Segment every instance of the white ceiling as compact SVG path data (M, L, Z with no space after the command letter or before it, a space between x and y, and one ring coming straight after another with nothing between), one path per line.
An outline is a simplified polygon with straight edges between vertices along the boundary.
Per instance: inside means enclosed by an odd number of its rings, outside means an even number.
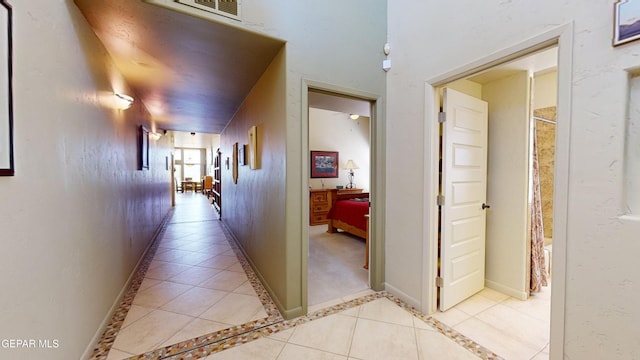
M203 133L220 133L283 45L283 41L165 9L139 0L73 0L109 53L127 82L135 90L134 98L142 101L150 112L158 128L162 129Z

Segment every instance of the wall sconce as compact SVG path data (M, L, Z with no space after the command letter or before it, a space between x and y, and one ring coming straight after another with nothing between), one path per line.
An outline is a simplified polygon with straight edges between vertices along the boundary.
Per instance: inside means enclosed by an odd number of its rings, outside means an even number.
M350 117L350 119L355 120L356 120L360 117L359 116L358 114L351 114Z
M359 168L351 159L349 160L348 160L344 168L346 170L348 170L348 176L349 182L346 186L347 189L351 189L354 188L353 177L354 179L354 169L359 169Z
M119 93L114 93L114 95L117 99L119 109L120 107L123 111L131 107L134 101L134 98L128 95Z

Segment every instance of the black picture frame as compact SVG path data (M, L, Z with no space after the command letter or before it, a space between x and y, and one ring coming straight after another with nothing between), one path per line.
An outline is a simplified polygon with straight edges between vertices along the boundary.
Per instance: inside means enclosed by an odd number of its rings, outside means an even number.
M139 128L139 138L138 143L139 147L138 170L149 169L149 130L145 127L141 125Z
M239 166L243 166L247 165L246 156L246 150L247 144L240 144L238 148L238 162Z
M311 178L339 178L339 156L338 152L334 151L311 151L310 168L311 166Z
M5 72L6 76L0 76L0 87L6 90L8 95L6 101L0 101L0 176L15 176L14 151L13 117L12 56L12 6L5 0L0 0L1 21L7 24L0 24L0 35L0 45L2 52L6 53L6 58L0 59L0 71Z
M640 0L619 0L614 5L614 27L613 46L617 46L640 39Z

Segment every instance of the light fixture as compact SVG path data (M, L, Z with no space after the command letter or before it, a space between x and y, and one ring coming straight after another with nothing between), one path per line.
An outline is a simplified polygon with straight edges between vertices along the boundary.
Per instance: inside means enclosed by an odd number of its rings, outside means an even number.
M354 179L354 169L359 169L359 167L355 164L353 160L349 159L351 160L348 160L344 168L346 170L348 170L348 176L349 182L346 186L347 189L351 189L354 188L353 177Z
M352 120L357 120L359 117L359 115L357 114L351 114L350 117Z
M134 101L134 98L128 95L120 93L114 93L114 95L117 99L119 107L124 110L130 108Z

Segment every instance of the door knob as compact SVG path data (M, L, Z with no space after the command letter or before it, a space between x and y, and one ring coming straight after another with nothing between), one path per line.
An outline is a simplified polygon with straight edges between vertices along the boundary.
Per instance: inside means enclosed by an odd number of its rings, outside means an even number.
M490 208L491 206L484 203L482 205L482 210L484 210Z

